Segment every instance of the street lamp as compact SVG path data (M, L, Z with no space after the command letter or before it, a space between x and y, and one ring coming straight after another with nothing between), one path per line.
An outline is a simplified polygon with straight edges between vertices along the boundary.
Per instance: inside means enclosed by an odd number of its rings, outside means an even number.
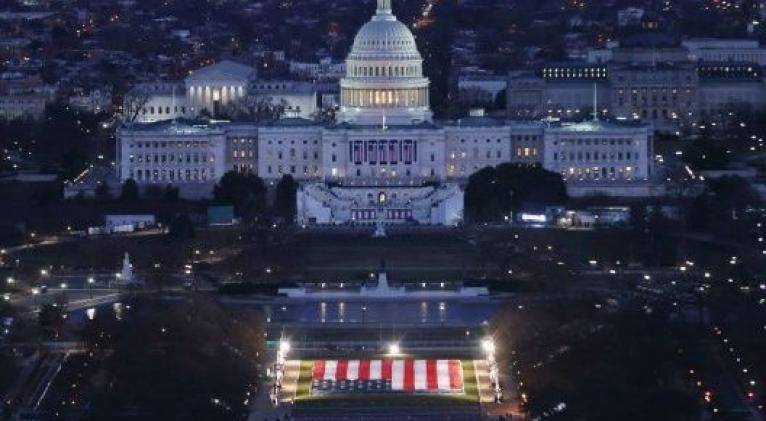
M36 306L37 299L37 295L41 294L40 293L40 289L38 288L32 288L31 290L33 301L33 306Z
M291 348L291 344L286 338L282 337L279 342L277 353L277 360L274 368L276 377L270 396L272 401L275 406L279 404L279 398L278 391L282 386L282 382L284 375L284 369L287 355Z
M291 347L291 345L289 341L285 339L280 340L279 349L280 351L283 355L286 354L290 351Z
M87 281L89 289L89 295L91 299L93 298L92 287L95 282L95 279L91 276L87 278Z
M493 356L494 358L495 350L495 344L493 339L491 338L486 338L481 341L481 345L484 352L489 356Z
M486 355L489 368L489 373L490 381L494 389L495 401L500 401L502 398L502 392L499 381L499 370L495 356L496 346L493 338L489 337L481 340L481 346Z
M391 355L399 355L401 351L400 346L398 342L393 342L388 345L388 353Z

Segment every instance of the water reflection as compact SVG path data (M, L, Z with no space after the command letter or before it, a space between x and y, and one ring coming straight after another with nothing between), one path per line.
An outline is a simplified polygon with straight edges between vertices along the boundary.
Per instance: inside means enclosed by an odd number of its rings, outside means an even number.
M286 311L277 311L271 315L271 323L319 323L323 324L342 323L347 324L384 323L428 325L429 324L478 324L490 318L494 314L496 307L493 303L485 301L461 302L417 300L419 301L387 302L382 301L374 302L358 302L336 301L310 302L288 305Z
M113 305L113 309L116 320L122 320L123 318L123 310L124 312L123 304L120 302L115 302Z
M320 305L320 317L321 323L325 323L326 322L327 314L327 304L324 302L323 301Z

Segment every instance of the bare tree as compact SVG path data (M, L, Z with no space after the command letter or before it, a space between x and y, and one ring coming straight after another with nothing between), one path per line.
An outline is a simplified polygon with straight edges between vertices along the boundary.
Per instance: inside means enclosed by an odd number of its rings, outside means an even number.
M220 116L237 120L253 120L257 121L266 120L277 120L283 116L289 104L283 99L276 103L273 97L249 95L245 97L228 103L220 110Z
M140 87L135 87L125 95L123 103L123 120L126 122L133 122L136 120L143 109L151 99L151 95L144 89Z

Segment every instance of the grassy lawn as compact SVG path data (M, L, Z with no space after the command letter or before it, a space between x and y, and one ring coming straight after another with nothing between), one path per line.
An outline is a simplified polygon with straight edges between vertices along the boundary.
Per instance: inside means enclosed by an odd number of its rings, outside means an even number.
M120 267L124 253L128 252L135 267L140 270L150 267L159 261L171 270L178 270L193 256L193 250L199 248L204 251L221 247L230 247L236 244L238 232L233 230L198 229L195 233L194 238L173 240L162 234L127 236L108 236L87 238L58 244L46 245L14 253L13 257L19 259L22 269L29 268L35 272L41 267L52 266L54 270L65 269L77 269L114 270Z
M471 360L462 360L461 362L463 370L464 394L462 397L465 402L470 403L478 403L479 397L475 366Z
M489 239L510 241L517 235L519 244L527 251L535 255L546 254L548 246L552 247L552 252L548 253L571 264L587 265L588 260L594 259L604 263L612 263L617 260L627 262L640 261L642 256L646 253L648 245L640 241L636 241L636 235L630 229L578 230L573 230L547 229L512 229L483 232L484 237ZM701 261L709 261L722 253L735 255L739 253L733 247L689 239L684 242L683 257ZM529 265L529 262L520 262L519 266ZM535 246L538 251L531 251Z
M363 279L372 271L379 269L383 261L390 276L397 279L438 280L460 279L468 277L480 277L488 273L494 273L497 269L485 261L475 248L454 233L422 233L406 235L393 235L387 238L373 239L367 235L345 234L308 234L300 234L296 242L301 257L296 272L307 279L345 280L352 279Z
M300 363L299 377L298 380L296 396L296 400L299 401L305 400L311 398L310 388L311 386L312 371L313 361L309 360L302 360Z
M667 139L663 139L655 142L654 147L655 154L667 156L675 155L675 152L680 150L682 151L688 147L692 142L688 140L674 139L673 140Z
M312 396L310 388L312 372L312 361L304 361L300 362L300 371L297 388L296 399L296 406L301 409L330 408L336 409L341 408L390 408L413 407L442 406L472 406L478 404L479 397L474 365L472 360L461 360L464 380L464 393L452 395L433 395L399 394L339 393L317 396Z

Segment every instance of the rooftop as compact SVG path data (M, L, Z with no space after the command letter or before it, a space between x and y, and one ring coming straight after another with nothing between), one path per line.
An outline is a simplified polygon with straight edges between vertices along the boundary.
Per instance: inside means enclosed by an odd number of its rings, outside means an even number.
M193 81L198 80L221 79L246 79L248 80L255 75L255 68L229 60L223 60L201 68L193 72L187 79Z
M559 122L552 125L553 128L556 128L562 131L579 132L593 132L605 130L626 130L650 128L651 124L638 120L589 120L575 123L565 123Z
M136 131L157 132L164 132L174 134L206 133L218 127L215 121L199 119L177 119L175 120L166 120L148 123L127 123L122 126Z
M620 48L677 48L681 46L680 41L675 37L669 34L657 32L644 32L630 36L620 42Z

